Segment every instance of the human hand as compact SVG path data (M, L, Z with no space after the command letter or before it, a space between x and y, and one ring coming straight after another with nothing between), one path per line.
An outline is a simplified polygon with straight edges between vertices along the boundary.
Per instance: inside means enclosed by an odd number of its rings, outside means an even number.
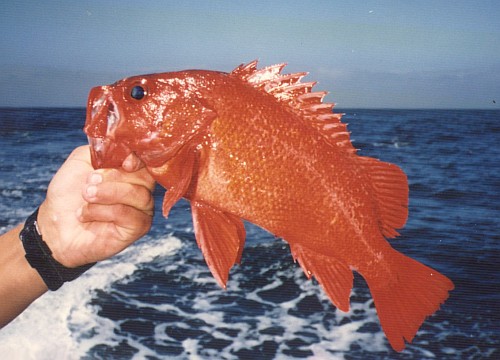
M49 186L46 199L40 207L37 224L42 237L52 251L55 259L66 267L75 267L106 259L118 253L148 232L151 226L154 207L152 192L154 188L154 180L145 168L143 163L133 154L126 159L121 169L104 169L94 170L91 164L89 146L83 146L74 150L53 178Z

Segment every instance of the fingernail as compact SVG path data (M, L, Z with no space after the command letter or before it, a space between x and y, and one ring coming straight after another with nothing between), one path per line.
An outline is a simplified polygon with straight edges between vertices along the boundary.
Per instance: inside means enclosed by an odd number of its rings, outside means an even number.
M141 167L141 162L139 158L133 153L131 153L124 161L122 165L123 168L128 172L134 172L140 169Z
M135 162L131 159L128 159L124 161L123 165L123 169L124 169L128 172L133 172L135 171L137 166L136 166Z
M97 187L95 185L91 185L87 187L86 192L89 197L95 197L97 192Z
M103 179L101 174L99 173L93 173L90 178L90 181L88 181L92 184L97 184L101 183Z
M133 165L131 156L130 155L123 161L122 166L122 167L127 169L132 167Z

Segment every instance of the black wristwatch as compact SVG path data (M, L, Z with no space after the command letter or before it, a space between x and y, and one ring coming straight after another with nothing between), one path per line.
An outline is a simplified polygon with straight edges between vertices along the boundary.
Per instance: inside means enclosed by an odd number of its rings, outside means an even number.
M95 264L93 263L73 268L66 267L54 259L51 251L47 244L43 241L42 237L38 232L36 224L38 213L38 208L26 221L24 227L20 233L20 238L26 253L25 257L31 266L36 269L50 290L54 291L60 288L64 282L68 282L74 280Z

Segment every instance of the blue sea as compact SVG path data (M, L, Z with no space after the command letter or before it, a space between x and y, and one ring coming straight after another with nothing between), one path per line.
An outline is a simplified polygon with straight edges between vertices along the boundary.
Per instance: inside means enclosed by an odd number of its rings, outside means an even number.
M76 281L64 285L59 291L45 294L12 323L0 331L0 355L5 359L376 359L500 359L500 134L500 110L365 110L343 109L354 144L361 154L397 164L407 173L410 185L410 218L400 237L390 241L395 248L449 276L457 286L441 309L424 323L413 342L400 354L392 350L380 328L371 297L364 280L356 276L349 314L336 310L315 281L308 281L292 258L287 243L248 223L247 241L241 265L233 267L226 291L220 288L210 274L195 241L189 204L183 200L175 206L168 220L162 218L160 208L163 189L156 188L157 210L150 233L116 257L98 264ZM0 110L0 234L23 221L43 200L49 181L73 148L87 142L83 129L85 109L0 109Z

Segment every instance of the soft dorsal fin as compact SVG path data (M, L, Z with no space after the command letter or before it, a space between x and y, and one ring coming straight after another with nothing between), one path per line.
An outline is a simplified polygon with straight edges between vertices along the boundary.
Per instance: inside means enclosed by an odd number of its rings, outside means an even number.
M396 229L402 228L405 224L408 216L408 201L409 191L407 178L404 172L396 165L380 161L374 158L366 157L357 157L365 171L365 173L369 176L374 195L376 199L376 205L380 215L379 220L379 226L384 236L388 238L392 238L399 235Z
M335 104L329 103L323 103L322 101L327 92L311 92L315 82L306 82L302 83L301 79L309 73L305 72L286 74L280 74L286 64L278 64L259 69L257 69L257 59L247 64L242 64L232 71L231 74L250 84L254 87L262 90L274 96L277 100L286 104L291 110L304 119L312 126L321 132L328 140L332 144L341 148L346 151L354 154L357 150L352 146L346 124L341 122L342 114L331 112Z

